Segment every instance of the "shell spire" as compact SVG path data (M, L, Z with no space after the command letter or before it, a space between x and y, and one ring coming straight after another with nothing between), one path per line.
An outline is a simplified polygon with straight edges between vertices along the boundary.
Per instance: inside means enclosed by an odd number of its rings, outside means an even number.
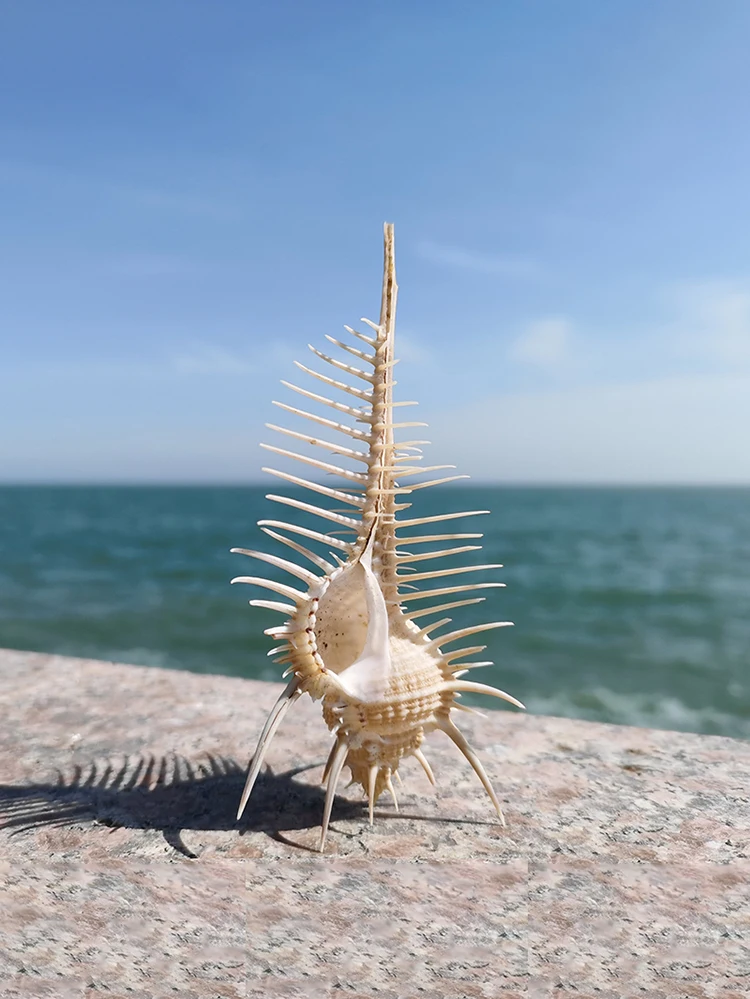
M414 756L434 784L433 773L421 748L427 734L439 728L451 739L474 769L504 825L500 804L483 766L450 716L463 691L489 694L524 708L515 698L493 687L460 679L468 669L489 663L460 661L485 647L443 648L470 636L511 624L503 621L463 628L432 638L430 633L451 622L447 617L423 627L415 619L483 601L473 592L503 586L496 582L455 582L452 577L501 567L471 564L421 571L424 560L450 558L479 549L460 542L481 538L481 534L435 533L434 526L488 511L401 518L412 492L467 476L433 474L454 466L420 466L422 440L396 441L396 432L426 424L393 419L395 408L410 404L394 402L394 344L397 295L393 224L384 225L384 272L379 323L364 320L368 334L345 327L353 343L327 338L344 356L332 357L310 345L311 353L334 369L335 376L296 365L325 388L327 395L283 381L286 387L329 412L324 415L284 403L275 404L316 429L293 430L269 424L270 429L313 450L308 452L263 444L268 451L326 476L326 482L270 467L263 470L314 495L310 500L270 493L269 500L323 521L322 530L281 520L260 520L260 529L287 549L288 558L245 549L234 549L292 577L292 586L273 577L243 576L233 579L270 590L275 599L251 599L250 604L282 613L285 623L266 632L279 643L272 651L291 678L266 721L253 756L238 811L238 820L244 811L271 740L290 706L305 692L322 702L323 718L336 737L322 778L327 787L319 845L323 850L339 777L345 766L368 797L371 824L375 802L386 789L396 802L392 781L405 757ZM438 550L412 551L415 546L438 543ZM426 532L401 534L415 528ZM331 476L342 484L327 484ZM316 436L323 427L326 439Z

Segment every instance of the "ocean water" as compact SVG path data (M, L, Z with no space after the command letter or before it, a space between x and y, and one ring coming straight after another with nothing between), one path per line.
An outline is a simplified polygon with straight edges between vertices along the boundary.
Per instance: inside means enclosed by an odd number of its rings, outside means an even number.
M473 554L477 561L504 563L505 569L472 578L504 580L508 589L487 591L487 603L454 611L456 626L476 621L506 619L516 624L483 637L495 664L472 677L501 686L524 701L532 712L750 738L750 489L586 489L475 487L428 490L420 494L418 513L491 508L492 515L455 523L455 530L484 531L484 550ZM265 656L272 642L261 633L279 616L246 606L248 598L269 594L229 584L230 577L250 571L250 561L227 550L233 546L273 548L254 524L259 517L286 516L258 487L0 487L0 646L274 680L280 672ZM484 705L489 711L498 703L484 698Z

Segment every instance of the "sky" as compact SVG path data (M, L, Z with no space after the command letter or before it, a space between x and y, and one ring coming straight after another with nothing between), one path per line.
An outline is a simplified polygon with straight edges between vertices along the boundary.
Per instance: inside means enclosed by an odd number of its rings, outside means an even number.
M277 381L293 375L293 361L379 309L383 221L395 222L399 286L398 398L418 400L433 443L429 456L485 482L750 484L750 127L750 5L744 0L610 0L605 4L539 0L346 3L132 0L126 4L25 2L0 6L0 482L262 482L264 423L279 417L270 400L295 401Z

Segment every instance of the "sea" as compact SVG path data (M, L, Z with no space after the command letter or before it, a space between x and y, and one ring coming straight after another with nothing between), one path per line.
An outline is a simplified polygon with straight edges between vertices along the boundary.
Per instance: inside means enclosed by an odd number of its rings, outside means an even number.
M535 488L484 486L423 490L416 515L465 510L491 510L491 514L445 524L445 531L483 531L483 550L464 557L505 567L453 581L502 579L507 588L486 590L487 603L453 611L454 627L485 620L510 620L516 625L481 636L495 665L476 671L471 678L496 685L523 700L531 712L617 723L750 738L750 488ZM265 487L10 486L0 488L0 646L276 681L280 670L265 655L273 643L262 630L281 621L277 614L247 606L250 596L270 598L267 592L228 584L232 576L256 572L261 566L229 551L230 547L275 548L256 526L258 518L286 518L293 512L265 498ZM466 699L491 711L498 702L485 698Z

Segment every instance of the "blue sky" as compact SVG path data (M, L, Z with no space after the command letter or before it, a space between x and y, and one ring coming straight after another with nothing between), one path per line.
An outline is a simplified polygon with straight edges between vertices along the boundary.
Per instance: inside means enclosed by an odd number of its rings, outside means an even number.
M3 4L0 26L0 481L258 481L263 457L257 446L295 357L379 308L382 221L396 223L399 286L399 393L419 401L437 461L453 461L480 480L519 482L750 482L750 243L750 129L748 125L750 6L743 0L580 3L376 3L189 3L179 0L45 3Z

